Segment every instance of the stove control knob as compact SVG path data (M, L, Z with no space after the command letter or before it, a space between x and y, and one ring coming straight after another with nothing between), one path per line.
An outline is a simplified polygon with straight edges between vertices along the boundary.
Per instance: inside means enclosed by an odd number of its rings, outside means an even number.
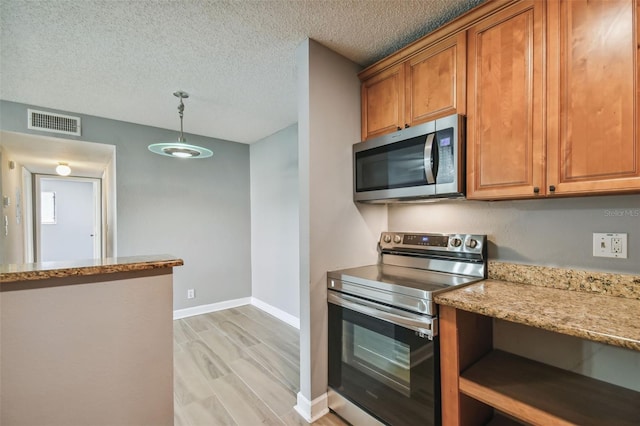
M385 236L384 234L383 241L386 243L390 243L391 241L391 236L387 234Z
M462 240L459 238L453 238L451 241L451 246L456 247L460 247L462 244Z
M477 240L473 239L469 239L466 243L466 246L471 249L472 249L476 248L478 244Z
M402 239L400 235L395 235L393 241L394 239L394 243L401 243Z

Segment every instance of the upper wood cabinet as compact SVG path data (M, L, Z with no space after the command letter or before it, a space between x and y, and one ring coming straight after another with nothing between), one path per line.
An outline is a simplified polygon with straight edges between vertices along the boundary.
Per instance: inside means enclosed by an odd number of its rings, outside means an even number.
M405 69L404 64L399 64L380 73L363 82L361 86L362 134L362 140L399 130L403 124L404 119Z
M620 192L640 189L640 144L639 140L640 112L640 63L638 53L640 42L637 25L640 18L637 0L601 0L597 1L575 0L551 0L547 2L548 14L548 89L547 186L548 193L573 194Z
M470 29L468 42L467 197L471 199L506 199L542 196L620 193L640 190L640 143L638 134L640 123L640 64L638 56L640 42L637 27L639 17L638 0L530 0L520 2L482 21Z
M373 75L362 82L362 139L364 140L458 112L464 115L465 109L466 33L461 32L431 46L408 58L402 62Z
M406 89L405 93L406 105L405 118L406 124L411 126L455 113L465 114L466 108L466 91L465 87L466 71L466 34L462 32L431 47L409 59L406 63Z
M543 108L543 32L544 3L532 0L520 2L482 21L468 30L467 186L467 198L484 199L530 197L543 186L544 113Z

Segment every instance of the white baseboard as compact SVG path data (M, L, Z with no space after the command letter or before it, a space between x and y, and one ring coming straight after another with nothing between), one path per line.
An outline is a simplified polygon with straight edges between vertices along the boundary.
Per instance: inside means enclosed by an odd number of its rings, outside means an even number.
M208 313L236 307L250 304L277 318L282 321L298 329L300 328L300 319L290 314L264 302L254 297L246 297L237 299L210 304L197 306L173 311L173 318L174 320Z
M250 304L252 303L252 297L247 297L210 304L197 306L173 311L173 318L174 320L208 313Z
M329 412L327 396L327 392L316 398L311 402L298 391L297 398L297 404L294 408L309 424L314 422Z
M251 304L256 307L266 312L284 322L299 330L300 328L300 319L280 309L266 303L254 297L251 297Z

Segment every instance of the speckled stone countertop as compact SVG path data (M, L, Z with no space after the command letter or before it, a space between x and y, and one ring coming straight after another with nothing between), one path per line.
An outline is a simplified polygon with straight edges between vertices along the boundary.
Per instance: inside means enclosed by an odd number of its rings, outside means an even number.
M492 279L560 289L593 293L627 298L640 299L640 275L623 274L572 269L534 265L517 264L493 261L488 262L488 278Z
M436 304L449 306L467 311L568 335L640 351L640 300L621 297L614 297L586 292L565 290L489 279L435 296Z
M57 278L94 275L174 267L183 265L183 260L169 255L156 255L154 256L139 256L84 260L78 261L47 262L24 264L12 264L0 265L0 283L39 280L51 278Z

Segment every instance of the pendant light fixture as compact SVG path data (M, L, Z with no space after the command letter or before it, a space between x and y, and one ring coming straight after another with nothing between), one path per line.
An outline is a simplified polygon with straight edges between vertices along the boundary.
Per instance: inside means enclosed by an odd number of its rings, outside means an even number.
M180 120L180 135L177 142L163 143L157 143L149 145L148 148L151 152L166 156L180 158L205 158L213 156L213 152L209 149L186 143L186 140L183 134L183 119L184 105L183 100L189 97L188 93L181 91L177 91L172 94L180 99L178 109Z
M71 173L71 169L68 163L63 162L59 162L55 169L57 174L61 176L69 176Z

